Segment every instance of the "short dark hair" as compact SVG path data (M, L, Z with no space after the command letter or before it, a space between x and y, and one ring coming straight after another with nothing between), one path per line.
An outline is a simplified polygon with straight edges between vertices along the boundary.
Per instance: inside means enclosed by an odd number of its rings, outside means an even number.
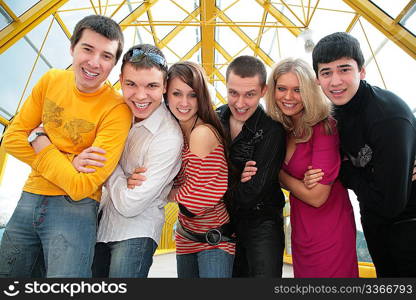
M313 63L313 69L318 77L318 64L323 63L329 63L344 57L354 59L358 66L358 68L360 71L364 63L364 57L358 40L354 37L348 33L344 32L338 32L331 34L324 37L318 42L314 48L312 53Z
M240 56L236 58L231 62L227 68L226 73L226 82L228 82L228 79L231 72L243 78L248 77L255 77L257 74L259 77L261 86L264 87L266 84L267 76L267 72L265 66L263 62L257 58L253 56L243 55L245 56Z
M168 68L165 56L161 50L155 46L150 44L139 44L130 48L124 55L122 60L121 69L121 73L123 70L125 65L128 64L132 65L136 69L149 69L154 67L158 69L163 72L164 81L166 81L167 77Z
M73 49L81 38L83 33L84 29L89 29L97 33L102 35L108 39L112 41L118 41L118 46L116 54L116 64L119 59L122 53L124 44L124 37L119 24L110 18L100 15L91 15L86 17L85 17L76 24L73 34L70 40L71 44L71 48Z

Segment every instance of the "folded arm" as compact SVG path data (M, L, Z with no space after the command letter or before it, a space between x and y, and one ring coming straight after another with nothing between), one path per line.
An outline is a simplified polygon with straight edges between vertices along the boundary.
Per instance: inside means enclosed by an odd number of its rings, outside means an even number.
M51 144L40 151L33 162L32 167L44 177L61 188L74 200L79 200L87 197L97 191L108 177L113 171L121 155L130 125L130 113L128 109L125 105L120 105L113 109L112 113L108 114L103 122L97 129L97 134L92 146L102 148L106 153L105 157L106 161L105 165L92 173L79 173L74 167L71 161L66 158L55 145Z
M141 174L147 178L141 185L136 186L132 189L128 188L128 181L129 175L124 173L119 163L115 170L106 183L106 187L114 205L118 212L126 217L133 217L140 214L147 208L151 206L153 201L159 197L165 187L171 183L179 170L180 166L180 159L182 144L181 138L175 137L168 137L164 135L154 139L147 152L144 159L145 165L147 171ZM133 164L136 162L130 162Z

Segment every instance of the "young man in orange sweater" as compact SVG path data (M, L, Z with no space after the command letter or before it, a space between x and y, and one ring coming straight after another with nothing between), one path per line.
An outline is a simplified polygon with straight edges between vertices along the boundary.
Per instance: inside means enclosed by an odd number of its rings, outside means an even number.
M131 113L121 96L105 81L121 55L123 46L123 36L118 24L105 16L92 15L84 18L76 26L71 41L72 71L51 69L41 78L5 133L3 141L6 151L32 167L32 171L23 189L22 195L14 212L6 227L0 246L0 277L30 277L37 261L43 259L47 277L90 277L96 237L96 217L102 184L113 171L120 157L131 123ZM103 148L102 154L105 164L94 173L78 173L73 164L80 158L76 156L83 151L94 152L98 147Z

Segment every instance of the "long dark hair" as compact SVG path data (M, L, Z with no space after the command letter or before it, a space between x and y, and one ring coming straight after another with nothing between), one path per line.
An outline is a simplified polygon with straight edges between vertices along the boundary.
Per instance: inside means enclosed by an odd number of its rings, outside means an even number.
M187 61L182 62L178 62L174 64L169 68L168 73L167 85L169 86L171 79L178 78L193 89L197 97L198 107L197 115L203 122L210 125L215 129L217 137L224 146L226 152L226 143L225 132L219 119L215 111L214 110L210 94L208 89L208 85L204 69L195 63ZM168 103L168 97L166 92L164 96L166 102Z

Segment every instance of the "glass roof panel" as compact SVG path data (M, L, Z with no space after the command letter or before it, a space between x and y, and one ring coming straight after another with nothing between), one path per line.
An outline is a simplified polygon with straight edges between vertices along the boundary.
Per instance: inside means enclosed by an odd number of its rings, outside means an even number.
M9 16L5 10L0 6L0 30L1 30L7 26L7 25L11 23L13 19Z
M139 3L138 2L132 3L129 0L129 3L126 3L122 6L121 7L112 18L113 19L117 22L119 23L123 20L135 9L139 6ZM114 8L114 10L117 8L120 3L120 1L114 1L118 3L117 7ZM109 13L108 11L107 16L111 16L114 12Z
M176 36L169 42L169 48L173 50L178 56L177 56L176 60L181 60L183 56L185 56L200 40L200 27L189 26L186 27ZM171 61L175 63L175 60Z
M416 9L416 5L415 3L411 9L404 15L400 22L401 25L403 26L414 35L416 35L416 13L415 15Z
M33 0L27 0L23 1L15 0L4 0L5 4L14 12L16 16L20 16L25 12L28 10L37 3L41 1Z
M395 1L389 0L372 0L369 2L372 2L389 15L394 19L396 18L403 9L409 2L409 0L393 0Z
M406 75L411 70L416 69L416 61L396 45L388 39L379 31L367 21L360 18L362 24L362 28L358 23L351 32L359 41L365 58L366 78L371 84L388 89L400 96L412 109L416 108L416 100L414 99L413 92L409 87L414 85L414 77ZM404 75L397 81L398 72ZM399 69L402 71L398 71L398 65L404 67ZM373 52L375 56L375 60L372 56Z
M37 55L26 41L22 39L9 48L8 50L0 55L0 64L2 70L9 70L9 72L0 72L0 78L2 93L0 105L1 109L0 113L4 118L9 119L15 114L24 89ZM38 80L48 68L44 68L41 70L36 68L31 78L31 84L25 90L31 91L34 82ZM23 59L16 59L18 58L25 58ZM17 72L13 70L19 70Z
M416 15L414 12L406 21L406 23L404 24L407 30L408 30L414 35L416 35Z
M178 23L183 21L195 9L187 7L186 10L182 5L184 1L176 1L181 3L180 8L179 6L170 1L160 1L151 7L151 14L153 18L153 22L156 22L156 24L161 24L161 26L155 26L156 28L157 36L161 39L173 30L176 25L180 25ZM195 17L197 18L191 19L191 24L199 21L199 17ZM174 24L175 26L165 26L166 23ZM184 9L187 11L182 10Z
M352 8L342 1L336 0L315 0L314 5L310 5L313 7L317 6L316 5L317 2L318 4L318 8L316 9L321 9L334 11L345 12L354 12L354 10Z
M237 54L242 48L246 46L246 45L239 36L238 36L228 27L219 27L217 28L218 32L218 37L217 41L219 45L223 47L227 52L229 55L233 56Z
M383 77L386 83L387 88L399 96L409 105L412 110L416 110L416 99L412 88L415 84L413 73L416 68L416 60L405 53L395 44L389 40L387 43L380 51L377 56L381 65ZM404 66L403 69L398 70L398 66ZM368 82L371 82L370 78Z
M232 6L224 12L224 15L231 19L235 24L240 26L240 29L244 32L253 40L258 37L259 30L259 26L262 20L262 16L265 9L254 1L240 1ZM221 18L217 18L217 22L222 24L225 22Z
M38 51L41 47L47 33L47 38L45 43L42 49L42 58L50 67L57 68L65 69L71 64L72 60L69 51L70 45L70 41L62 30L60 26L57 21L53 19L53 23L49 32L47 32L53 17L49 17L36 27L29 33L27 35L29 42L33 43L36 50L33 51Z
M62 19L67 28L71 34L75 27L76 23L84 17L95 13L91 6L86 4L90 2L79 0L72 0L67 2L58 10L59 15Z

